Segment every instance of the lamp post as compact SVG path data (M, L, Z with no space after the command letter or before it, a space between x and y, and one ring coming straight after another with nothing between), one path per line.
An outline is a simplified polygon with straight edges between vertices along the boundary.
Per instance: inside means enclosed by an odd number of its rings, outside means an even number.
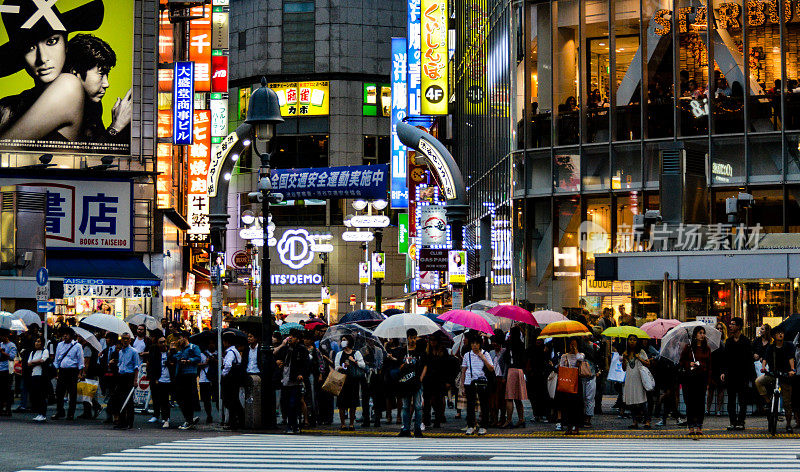
M278 97L274 91L266 87L266 79L262 77L261 87L252 93L245 122L253 127L255 136L252 149L260 160L258 191L248 194L249 201L253 203L261 203L263 220L268 222L270 201L280 202L283 198L282 194L271 193L269 142L274 138L276 125L284 121L281 115ZM262 333L260 346L262 361L261 412L262 418L262 428L271 429L277 427L275 398L271 383L273 368L271 344L273 325L273 316L271 310L271 285L268 225L263 223L263 245L261 276L262 294L261 306L262 316ZM261 153L258 149L258 141L266 142L265 152Z
M386 200L382 200L367 201L358 199L352 202L353 208L357 211L361 211L366 210L368 216L372 216L374 211L381 212L389 205ZM375 279L375 311L381 314L382 296L382 279ZM373 229L373 238L375 241L375 252L378 253L382 252L382 247L383 231L382 227L376 226ZM365 241L362 246L365 252L366 262L371 262L368 253L368 245ZM366 286L365 288L365 309L366 307Z

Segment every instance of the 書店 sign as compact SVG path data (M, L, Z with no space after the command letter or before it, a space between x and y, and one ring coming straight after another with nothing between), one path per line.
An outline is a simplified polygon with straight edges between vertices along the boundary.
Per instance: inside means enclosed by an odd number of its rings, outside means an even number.
M46 208L45 227L46 246L50 248L87 250L94 249L117 250L132 250L132 225L133 217L132 204L133 184L129 181L95 180L60 180L56 183L51 180L42 180L35 178L8 178L0 177L0 187L17 186L18 190L26 191L25 187L37 187L48 193Z
M444 0L421 0L421 115L446 115L448 110L448 50L447 5Z
M278 97L280 106L281 113L282 117L312 116L329 115L329 81L311 81L306 82L271 83L267 86L274 90Z

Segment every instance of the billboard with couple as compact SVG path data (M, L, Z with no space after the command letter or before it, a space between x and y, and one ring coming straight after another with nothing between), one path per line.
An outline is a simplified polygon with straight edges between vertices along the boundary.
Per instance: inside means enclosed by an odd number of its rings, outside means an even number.
M132 103L133 0L3 0L0 4L0 151L67 152L86 154L130 154Z

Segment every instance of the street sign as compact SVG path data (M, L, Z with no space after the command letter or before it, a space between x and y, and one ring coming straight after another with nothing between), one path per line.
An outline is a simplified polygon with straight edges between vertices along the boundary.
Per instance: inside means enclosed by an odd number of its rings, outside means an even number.
M247 252L243 251L238 251L233 254L232 259L233 265L238 268L243 268L247 267L250 263L250 256Z
M37 286L37 301L46 301L50 299L50 287L49 283L43 286Z
M356 215L351 217L349 221L351 226L357 228L381 228L389 226L390 220L388 216L382 215Z
M351 294L349 298L349 301L351 306L355 306L356 304L356 296L355 294Z
M37 311L41 313L54 312L56 306L55 302L47 301L38 301L37 304Z
M43 267L42 267L37 271L36 280L38 285L40 286L44 286L48 284L49 278L49 274L47 269Z
M342 240L349 242L369 242L373 240L374 236L372 232L366 231L346 231L342 233Z

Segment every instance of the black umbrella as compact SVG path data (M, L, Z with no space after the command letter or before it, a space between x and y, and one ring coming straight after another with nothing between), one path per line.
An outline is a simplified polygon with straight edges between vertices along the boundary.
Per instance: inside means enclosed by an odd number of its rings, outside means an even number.
M384 309L383 314L387 316L391 316L404 313L404 311L396 308L391 308L386 310L385 311Z
M339 321L340 324L347 323L355 323L364 322L381 321L385 319L385 317L372 310L358 310L345 314Z
M790 316L781 322L778 326L782 328L785 333L784 338L789 341L793 342L794 339L800 331L800 314L795 313Z
M207 346L209 342L217 340L217 332L216 328L211 330L207 330L197 334L193 335L189 338L190 342L199 346ZM234 336L234 344L238 345L247 344L247 333L237 329L228 327L223 329L222 334L223 337L230 336Z

